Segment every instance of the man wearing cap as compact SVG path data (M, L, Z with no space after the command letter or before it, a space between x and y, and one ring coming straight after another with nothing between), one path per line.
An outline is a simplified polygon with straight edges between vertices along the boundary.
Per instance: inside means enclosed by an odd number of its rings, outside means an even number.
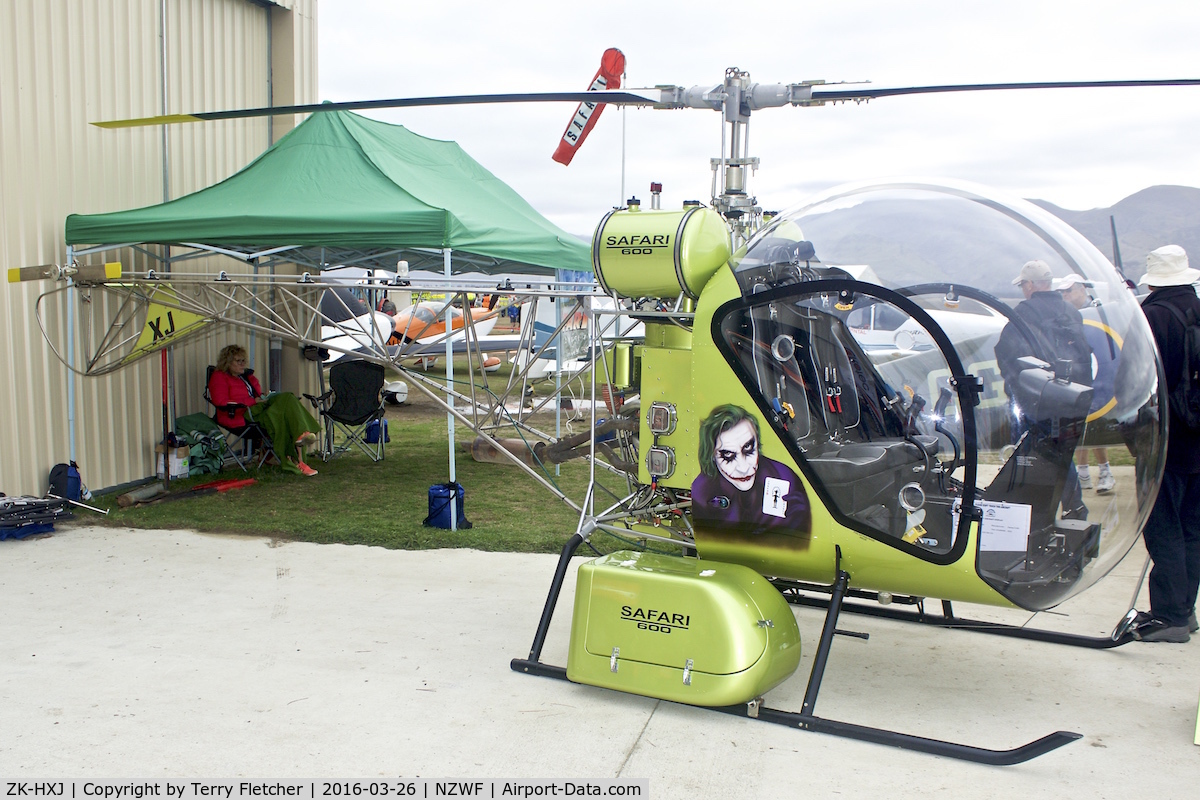
M1170 415L1165 469L1157 498L1144 529L1143 538L1153 564L1149 580L1151 612L1138 615L1133 634L1143 641L1186 642L1198 629L1195 608L1200 577L1200 434L1192 433L1172 411ZM1200 271L1189 267L1186 252L1177 245L1167 245L1151 252L1147 257L1147 270L1138 283L1150 287L1150 294L1142 301L1142 307L1151 328L1163 363L1169 392L1179 380L1183 367L1185 330L1168 305L1173 306L1185 315L1190 308L1200 315L1200 302L1192 284L1200 279Z
M1085 339L1095 357L1095 373L1093 381L1093 395L1089 416L1098 411L1107 410L1106 406L1113 402L1116 372L1120 350L1113 338L1095 320L1083 319ZM1054 282L1052 288L1060 293L1064 300L1077 309L1093 306L1093 301L1087 290L1093 285L1077 273L1072 273ZM1111 471L1106 447L1093 447L1099 469L1095 490L1100 495L1111 493L1117 484ZM1083 447L1076 450L1077 473L1080 487L1086 490L1093 489L1089 466L1089 448Z
M1016 412L1019 408L1016 401L1019 378L1023 368L1019 362L1022 357L1031 356L1051 364L1059 375L1073 383L1089 387L1092 383L1091 351L1086 341L1081 313L1053 289L1054 276L1048 264L1040 259L1026 262L1012 283L1021 289L1025 299L1014 308L1014 313L1024 324L1024 329L1011 321L1003 328L994 350L1006 392ZM1072 459L1075 440L1070 436L1062 436L1051 448L1066 470L1060 503L1063 518L1087 519L1088 510L1082 499L1082 492ZM1022 433L1032 428L1044 432L1054 428L1054 424L1046 420L1029 420L1023 411L1013 429L1013 442L1018 442Z
M1029 342L1023 332L1011 324L1004 328L994 350L1005 384L1005 391L1013 398L1020 369L1016 359L1030 355L1049 361L1056 358L1068 360L1069 378L1072 382L1090 386L1092 382L1092 369L1090 348L1086 347L1082 317L1075 307L1067 303L1059 292L1053 290L1054 277L1048 264L1040 259L1025 263L1013 284L1022 290L1025 298L1013 310L1041 341Z

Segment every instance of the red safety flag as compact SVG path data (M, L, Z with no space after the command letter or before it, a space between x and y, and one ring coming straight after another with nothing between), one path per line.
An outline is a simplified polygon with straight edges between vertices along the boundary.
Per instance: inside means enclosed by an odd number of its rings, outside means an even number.
M211 489L214 492L223 492L234 489L242 488L257 483L256 479L252 478L245 479L224 479L201 484L192 487L190 491L199 491Z
M576 152L598 120L606 104L584 102L579 105L570 121L552 158L563 165L569 165ZM621 51L611 47L603 53L601 65L589 87L589 91L597 91L619 88L621 77L625 70L625 57Z

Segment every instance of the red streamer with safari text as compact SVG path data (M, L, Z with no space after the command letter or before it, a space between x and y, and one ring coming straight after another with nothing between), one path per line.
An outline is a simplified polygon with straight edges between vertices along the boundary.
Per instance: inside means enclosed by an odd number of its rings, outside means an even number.
M552 157L555 161L568 166L575 154L597 122L606 104L584 102L578 106L561 139L559 144ZM620 88L620 80L625 70L625 57L621 51L613 47L604 52L600 66L588 90L597 91Z

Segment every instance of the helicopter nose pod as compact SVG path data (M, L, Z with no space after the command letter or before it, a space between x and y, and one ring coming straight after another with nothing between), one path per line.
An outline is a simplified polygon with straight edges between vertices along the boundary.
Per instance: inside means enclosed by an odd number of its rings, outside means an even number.
M611 212L602 219L593 237L592 246L593 265L597 279L606 292L629 298L649 297L674 299L682 294L694 300L712 276L730 257L729 233L721 217L712 209L691 207L680 211L618 209Z
M1052 607L1095 582L1119 562L1137 539L1158 489L1165 441L1156 347L1135 296L1109 261L1077 231L1030 203L966 183L916 181L842 186L772 220L731 264L742 297L713 311L714 342L839 524L886 546L867 556L862 548L844 546L856 585L948 599L981 599L971 586L993 590L1008 602L1034 611ZM1070 275L1080 276L1095 293L1082 308L1069 305L1053 284ZM1116 485L1081 482L1082 464L1108 463ZM973 507L974 522L960 524L963 507Z

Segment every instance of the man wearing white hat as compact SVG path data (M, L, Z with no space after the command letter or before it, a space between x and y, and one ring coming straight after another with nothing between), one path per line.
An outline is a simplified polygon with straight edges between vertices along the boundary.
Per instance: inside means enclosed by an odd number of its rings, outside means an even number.
M1120 350L1113 340L1095 320L1083 319L1085 338L1095 358L1095 372L1092 384L1093 397L1088 417L1113 402L1116 371ZM1061 279L1055 280L1052 286L1070 305L1081 310L1096 304L1087 291L1093 284L1077 273L1071 273ZM1090 449L1096 455L1098 474L1094 487L1097 493L1102 495L1110 493L1115 489L1116 481L1111 471L1106 447L1098 446ZM1077 473L1080 487L1086 491L1094 488L1089 466L1089 447L1076 449Z
M1157 498L1142 535L1153 563L1149 583L1151 611L1139 615L1134 634L1143 641L1186 642L1198 629L1195 608L1200 577L1200 434L1191 432L1172 410L1170 417L1165 470ZM1184 318L1190 309L1200 316L1200 301L1192 284L1200 279L1200 270L1189 268L1186 252L1179 246L1167 245L1151 252L1147 257L1147 271L1138 282L1152 290L1142 305L1163 361L1169 392L1178 382L1183 371L1185 327L1171 307L1179 311Z

